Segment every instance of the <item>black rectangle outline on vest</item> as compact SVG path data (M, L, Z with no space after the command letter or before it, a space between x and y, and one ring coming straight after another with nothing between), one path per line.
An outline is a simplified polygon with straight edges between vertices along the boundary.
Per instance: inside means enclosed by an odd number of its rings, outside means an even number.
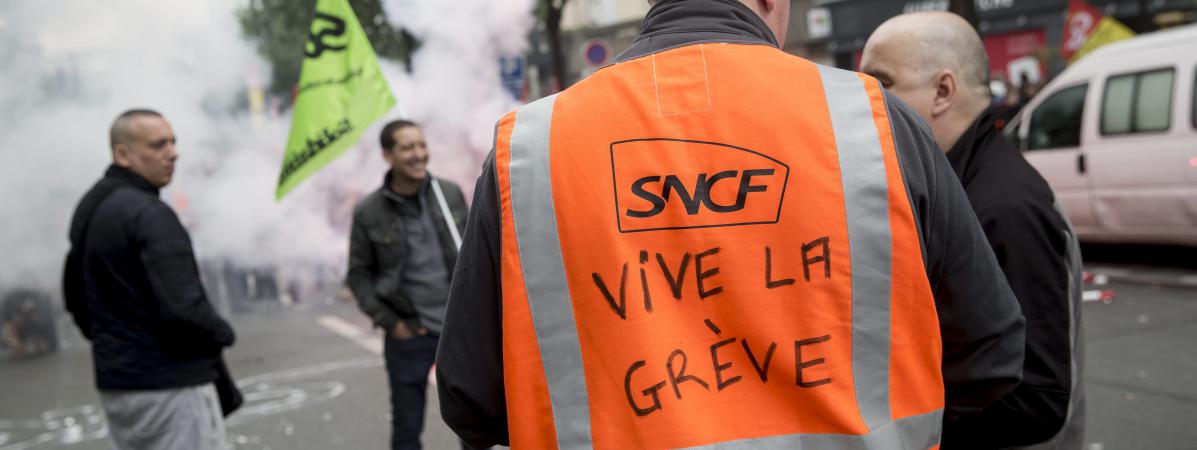
M789 166L777 159L756 151L733 145L707 141L667 138L637 138L612 142L609 147L611 166L612 181L617 227L621 233L629 233L653 231L730 227L751 225L774 224L779 222L785 194L788 186ZM666 141L712 145L726 147L760 156L776 163L785 168L786 174L783 180L782 192L778 202L776 217L771 221L746 222L711 225L704 225L673 227L650 228L635 230L624 230L620 221L620 210L614 160L614 147L619 144L644 141Z

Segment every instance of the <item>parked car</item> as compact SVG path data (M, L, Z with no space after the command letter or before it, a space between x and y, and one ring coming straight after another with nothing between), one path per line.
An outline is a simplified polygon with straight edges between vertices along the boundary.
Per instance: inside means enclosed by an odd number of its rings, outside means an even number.
M1145 35L1105 46L1080 59L1048 84L1020 113L1007 129L1032 165L1047 179L1082 241L1197 245L1197 24Z

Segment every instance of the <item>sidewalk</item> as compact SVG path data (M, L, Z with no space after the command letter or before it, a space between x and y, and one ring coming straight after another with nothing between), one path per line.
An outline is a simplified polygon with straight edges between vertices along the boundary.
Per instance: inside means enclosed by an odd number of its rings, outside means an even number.
M1086 270L1098 276L1105 276L1112 282L1191 289L1197 289L1197 270L1190 270L1170 268L1127 266L1116 266L1105 264L1086 265Z
M1082 243L1082 250L1086 271L1107 277L1107 281L1152 286L1171 287L1187 289L1197 289L1197 247L1157 245L1115 244Z

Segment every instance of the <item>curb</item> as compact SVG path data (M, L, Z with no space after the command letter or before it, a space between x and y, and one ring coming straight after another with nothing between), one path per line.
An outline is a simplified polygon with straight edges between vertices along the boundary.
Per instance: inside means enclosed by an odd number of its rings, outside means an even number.
M1109 281L1131 284L1168 287L1186 289L1197 289L1197 274L1171 274L1153 275L1138 273L1132 270L1111 268L1091 268L1090 271L1094 274L1107 277Z

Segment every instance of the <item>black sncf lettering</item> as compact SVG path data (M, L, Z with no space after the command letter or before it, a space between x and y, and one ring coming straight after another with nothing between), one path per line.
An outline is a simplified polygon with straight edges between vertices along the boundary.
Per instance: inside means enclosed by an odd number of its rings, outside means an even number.
M666 175L663 182L661 176L645 176L632 183L631 190L634 195L648 202L652 206L644 210L627 209L625 215L634 218L647 218L656 216L663 211L674 196L682 203L687 215L696 215L703 208L716 213L730 213L743 210L747 204L748 194L755 192L766 192L768 185L753 184L753 178L774 175L774 169L750 169L745 171L734 170L722 171L714 174L700 173L695 180L693 189L689 189L678 175ZM729 204L721 204L711 199L711 193L716 183L726 179L740 179L735 203ZM660 194L655 193L646 188L650 184L660 184Z
M611 142L611 176L614 198L614 213L620 233L774 224L779 222L788 185L789 165L764 153L732 145L709 142L663 138L647 138Z

